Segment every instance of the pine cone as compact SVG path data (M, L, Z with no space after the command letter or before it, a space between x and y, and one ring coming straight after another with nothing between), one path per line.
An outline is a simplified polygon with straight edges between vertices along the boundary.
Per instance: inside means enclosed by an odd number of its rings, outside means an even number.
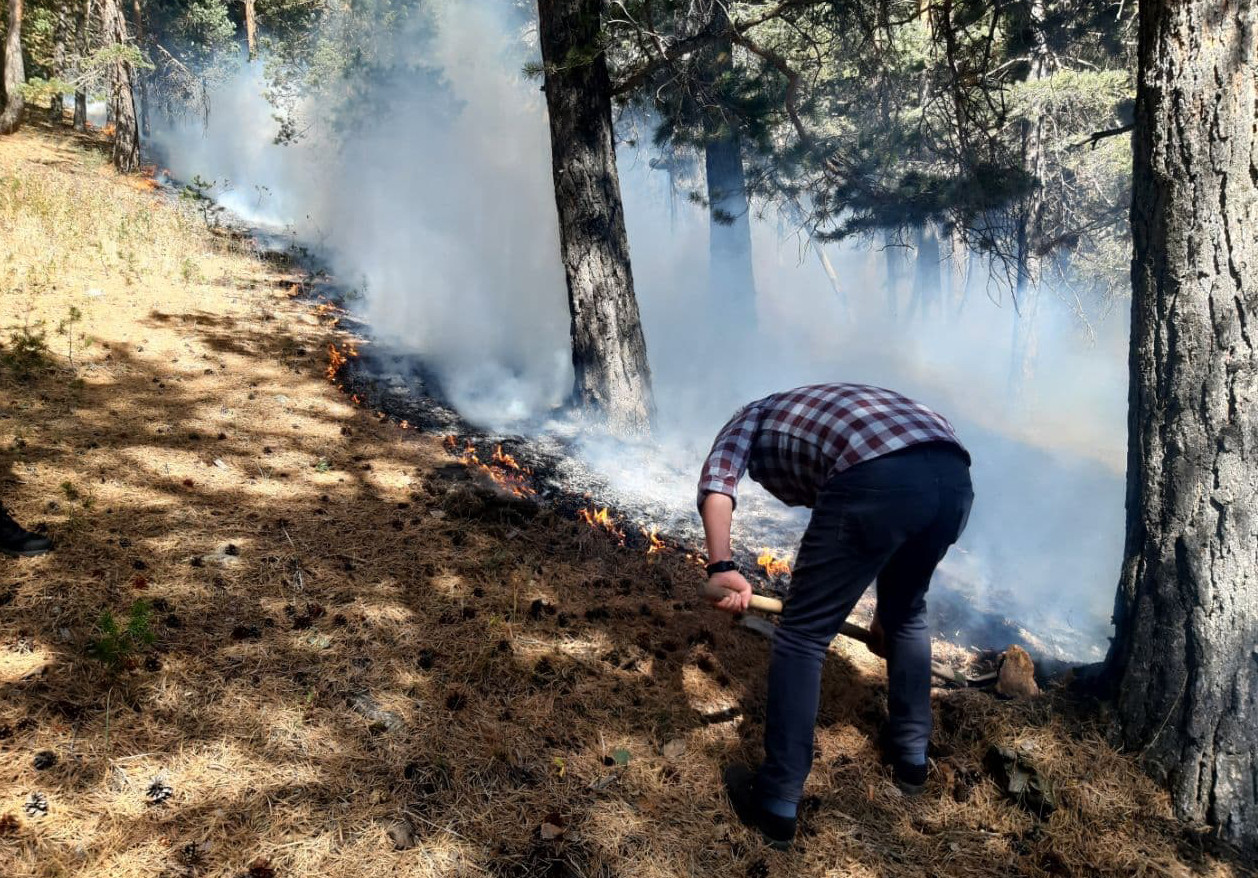
M146 797L150 805L159 805L165 803L173 794L173 789L160 778L155 778L150 784L146 792Z
M24 811L28 817L35 818L47 816L49 809L47 798L42 793L32 792L24 804Z

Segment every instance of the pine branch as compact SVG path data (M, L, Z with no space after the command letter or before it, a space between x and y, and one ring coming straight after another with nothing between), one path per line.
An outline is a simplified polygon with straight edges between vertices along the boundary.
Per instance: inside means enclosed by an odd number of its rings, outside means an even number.
M620 97L639 88L656 73L686 56L720 39L728 37L736 41L752 29L782 16L791 11L816 6L828 5L833 0L782 0L773 7L759 15L738 22L730 21L728 28L712 28L690 37L679 40L669 45L662 36L651 29L650 38L658 47L657 54L635 70L625 75L613 88L613 96ZM633 23L636 28L643 29L641 24Z
M1094 148L1097 143L1101 140L1128 133L1134 130L1134 122L1118 127L1095 132L1085 139L1069 145L1066 150L1075 150L1085 146L1090 145Z

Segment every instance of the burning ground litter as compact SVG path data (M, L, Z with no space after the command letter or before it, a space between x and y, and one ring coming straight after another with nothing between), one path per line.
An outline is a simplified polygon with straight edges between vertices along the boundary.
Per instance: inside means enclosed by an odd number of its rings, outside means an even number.
M36 131L0 141L0 174L48 200L85 199L93 234L112 242L118 210L153 213L142 251L180 254L125 279L120 256L80 258L92 236L72 238L22 203L0 203L17 265L42 265L52 240L68 255L57 289L19 293L34 319L55 319L75 302L93 343L71 363L59 349L28 382L0 369L0 481L6 502L24 522L46 524L58 549L26 563L0 559L0 874L20 876L441 876L906 875L1250 875L1208 839L1171 821L1165 796L1103 738L1104 720L1062 692L1014 703L967 691L936 693L935 770L922 800L899 799L874 753L884 696L881 665L858 645L841 644L830 657L800 848L774 854L738 825L720 795L719 770L728 760L755 758L761 731L766 645L695 599L702 571L680 551L651 552L650 527L617 522L626 543L577 519L577 510L604 507L578 494L571 509L505 491L442 446L446 435L472 436L437 405L398 422L326 381L327 344L346 345L340 326L290 291L307 279L255 253L247 240L175 221L172 205L122 186L81 148ZM1008 797L983 766L992 745L1011 748L1053 781L1057 810L1043 818ZM104 611L154 634L127 647L112 666L95 655ZM473 439L478 459L493 467L497 441ZM503 456L536 468L513 444L503 441ZM201 276L184 283L179 262L187 255ZM22 323L5 308L0 339Z
M329 349L328 378L354 401L407 429L444 434L443 443L451 455L482 472L514 494L532 498L609 535L618 543L651 552L676 551L702 566L702 532L694 515L678 520L675 510L661 504L641 504L638 498L619 492L584 461L581 444L569 435L571 423L551 433L530 437L491 434L468 423L444 400L439 382L414 357L372 351L373 341L363 337ZM941 570L935 575L941 586L931 592L933 634L955 658L966 659L1010 645L1023 646L1055 671L1067 666L1053 644L999 613L979 606ZM736 533L733 548L741 567L760 588L778 596L789 593L790 562L772 548L755 548ZM791 529L795 519L770 511L753 490L745 490L737 532L750 531L750 538L792 542L802 530ZM872 593L858 604L855 617L865 625L873 617ZM666 520L677 532L664 535L657 518ZM324 286L323 295L336 295L334 287ZM608 502L609 497L625 502L624 508ZM358 332L369 333L369 327L358 325Z

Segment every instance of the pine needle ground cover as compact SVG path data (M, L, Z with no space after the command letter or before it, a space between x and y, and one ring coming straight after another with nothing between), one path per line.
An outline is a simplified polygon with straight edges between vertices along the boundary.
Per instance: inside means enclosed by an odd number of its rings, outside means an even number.
M532 515L466 501L477 476L454 462L436 437L403 430L354 404L325 379L328 343L340 341L333 317L296 297L304 278L256 252L247 238L209 229L200 213L108 171L95 143L37 129L0 143L0 495L22 523L46 525L58 549L33 561L0 560L0 876L643 876L1233 876L1251 874L1236 858L1171 820L1166 800L1133 761L1105 744L1104 718L1061 693L1016 703L969 691L937 693L936 768L923 798L901 799L878 763L875 743L885 703L883 668L859 646L842 646L830 657L801 837L793 853L773 853L737 824L720 794L720 768L759 752L768 644L696 601L699 572L690 561L620 548L604 533L540 508ZM1053 781L1057 810L1043 818L1005 797L983 765L993 745L1016 749Z

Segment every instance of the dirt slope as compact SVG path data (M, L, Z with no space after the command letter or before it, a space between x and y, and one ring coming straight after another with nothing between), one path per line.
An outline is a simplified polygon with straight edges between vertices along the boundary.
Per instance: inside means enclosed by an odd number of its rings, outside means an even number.
M355 406L324 378L330 319L290 296L302 279L257 257L248 242L209 233L193 208L164 202L141 181L116 179L93 143L42 130L0 141L0 474L0 494L23 523L45 522L59 549L41 560L0 560L0 875L197 876L779 876L1242 875L1242 866L1170 820L1165 798L1062 696L1009 704L980 693L939 693L938 769L924 798L901 800L876 762L874 743L884 701L879 664L855 649L831 657L801 842L792 854L773 854L734 823L717 787L722 765L758 752L766 644L694 602L694 564L624 549L586 525L485 500L435 438L402 430ZM980 767L990 743L1022 747L1055 778L1063 808L1043 821L1005 800ZM49 353L22 378L13 366L14 335L43 321ZM104 611L125 627L138 600L134 634L107 662L99 656Z

